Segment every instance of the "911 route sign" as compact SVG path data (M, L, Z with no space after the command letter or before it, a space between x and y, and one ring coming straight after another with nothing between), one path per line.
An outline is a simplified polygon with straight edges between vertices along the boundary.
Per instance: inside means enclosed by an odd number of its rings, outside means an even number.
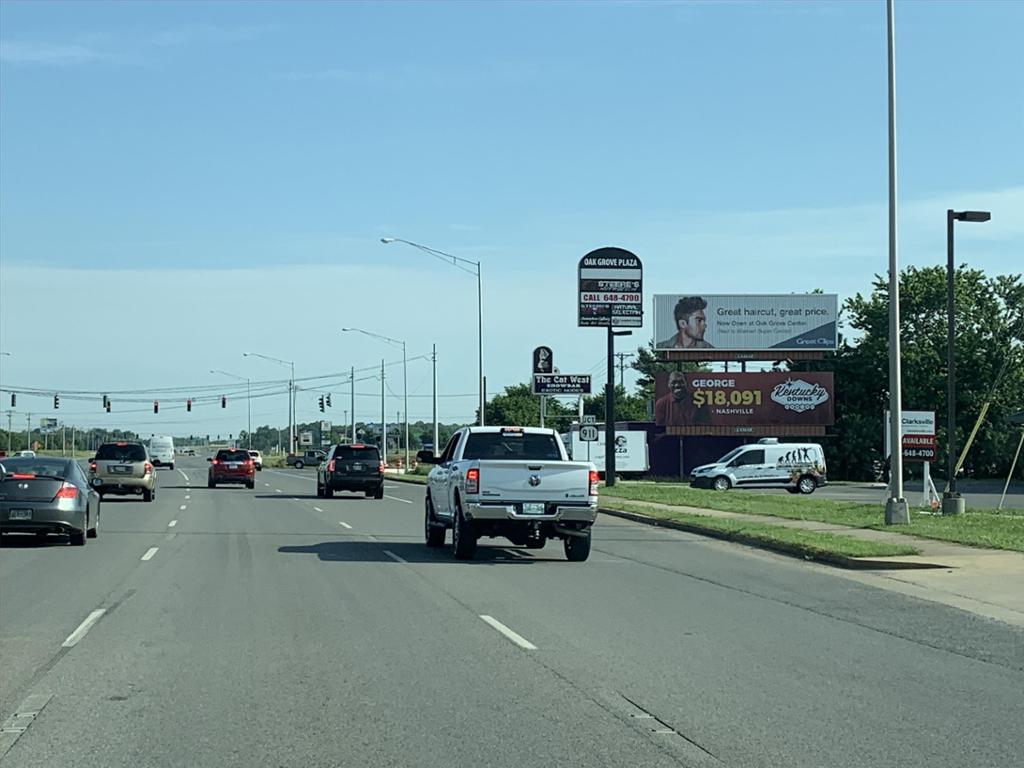
M642 263L635 254L620 248L608 247L592 251L580 259L578 270L578 327L642 327L643 321Z

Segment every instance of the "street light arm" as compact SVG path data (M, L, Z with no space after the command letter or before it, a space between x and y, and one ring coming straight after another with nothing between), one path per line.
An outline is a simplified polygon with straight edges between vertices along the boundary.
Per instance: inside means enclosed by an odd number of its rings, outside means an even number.
M405 341L395 339L383 335L374 333L358 328L341 328L340 332L357 332L376 339L381 340L394 345L398 348L405 349Z
M480 268L480 262L467 259L411 241L400 238L390 238L386 237L380 239L382 243L387 244L395 242L400 242L411 246L442 260L450 263L458 268L471 274L479 274ZM474 270L469 270L459 266L459 264L465 264L474 267Z
M294 367L294 363L290 361L287 361L259 353L246 352L243 353L243 357L253 356L288 366Z

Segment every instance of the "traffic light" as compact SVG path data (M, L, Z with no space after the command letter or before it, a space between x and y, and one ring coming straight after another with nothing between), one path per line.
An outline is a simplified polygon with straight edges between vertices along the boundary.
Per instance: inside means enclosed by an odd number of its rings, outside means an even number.
M103 397L103 407L107 410L109 411L109 400L108 396L104 394Z
M323 395L322 394L319 398L319 408L320 412L324 412L325 408L325 399Z
M192 408L192 399L188 398L186 402L186 406L187 412L191 412Z
M11 407L12 408L16 407L16 395L17 394L13 393L11 395L11 399L10 403Z
M106 401L105 408L106 412L111 412L111 402L108 397Z
M327 407L332 407L331 400L331 396L329 392L326 396L326 403Z
M153 411L154 413L158 413L159 409L159 402L155 399L153 402Z
M54 409L59 409L60 403L60 401L59 394L55 394L54 397L53 405Z
M226 396L222 395L221 400L221 406L222 408L226 408Z

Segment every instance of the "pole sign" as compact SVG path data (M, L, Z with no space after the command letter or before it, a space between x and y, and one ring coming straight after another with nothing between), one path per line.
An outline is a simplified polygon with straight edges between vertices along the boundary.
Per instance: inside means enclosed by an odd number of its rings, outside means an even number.
M302 431L299 436L299 444L303 446L311 447L313 444L313 431Z
M591 375L544 374L534 373L533 378L533 393L541 395L578 395L591 393Z
M934 462L937 457L936 432L936 419L934 411L901 411L901 441L903 460L907 462ZM889 411L885 411L886 425L885 432L886 444L885 455L888 456L888 448L890 444L889 417Z
M580 259L578 270L578 327L641 327L643 322L642 263L636 255L620 248L608 247L592 251Z
M532 373L537 374L548 374L553 372L553 353L550 347L544 346L539 346L534 349L532 357Z
M579 430L579 437L582 442L596 442L599 438L599 431L597 425L582 425Z

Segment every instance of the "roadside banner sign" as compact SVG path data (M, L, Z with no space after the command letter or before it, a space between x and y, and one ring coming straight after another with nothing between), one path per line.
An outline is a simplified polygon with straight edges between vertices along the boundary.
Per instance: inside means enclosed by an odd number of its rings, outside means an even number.
M903 460L907 462L934 462L937 457L936 430L936 416L934 411L902 411L901 416L901 441ZM888 448L890 444L889 411L885 411L885 455L888 456Z
M643 308L642 263L636 255L622 248L608 247L592 251L581 258L578 267L578 327L641 327L643 323Z

